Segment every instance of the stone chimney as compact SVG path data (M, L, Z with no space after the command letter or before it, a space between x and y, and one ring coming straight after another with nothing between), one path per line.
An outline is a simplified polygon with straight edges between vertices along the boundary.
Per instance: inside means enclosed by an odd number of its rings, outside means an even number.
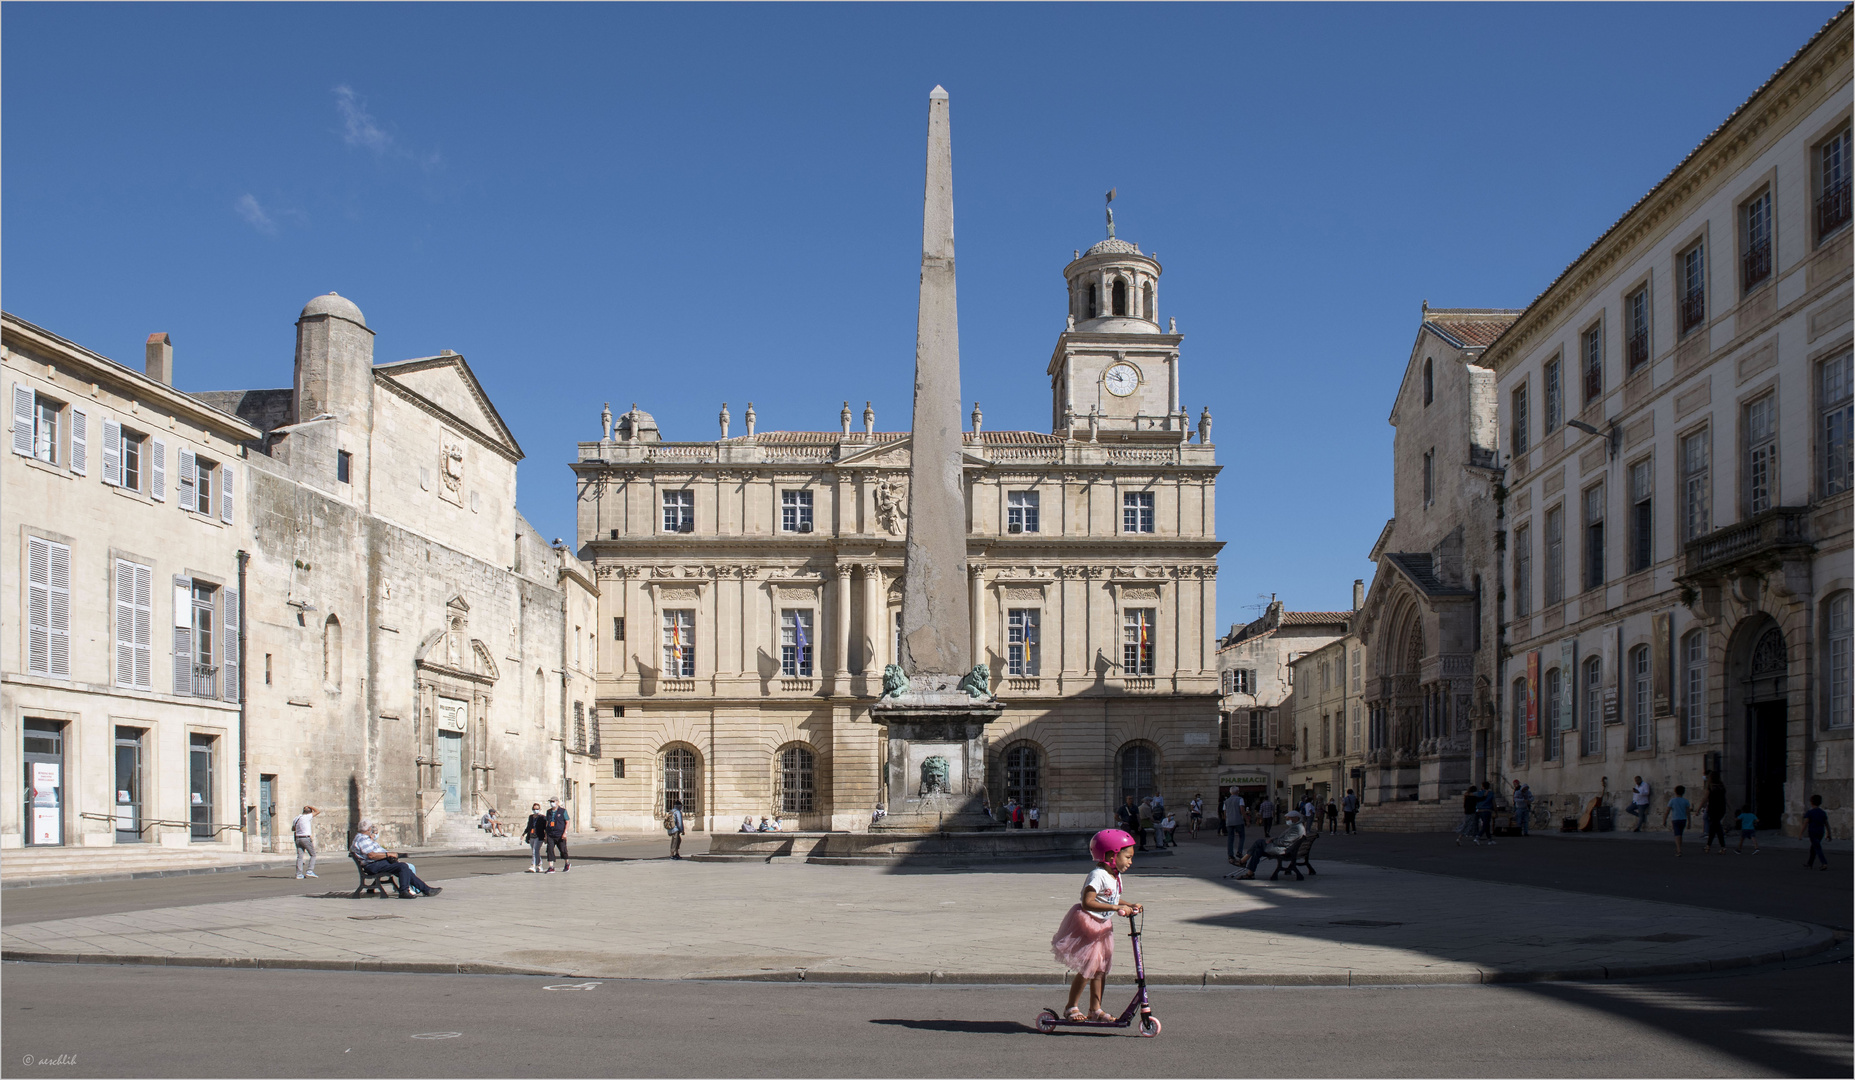
M1356 612L1362 609L1365 596L1365 585L1363 579L1355 579L1353 586L1352 610Z
M173 386L173 350L169 334L165 332L156 332L148 337L145 347L145 374L154 381Z

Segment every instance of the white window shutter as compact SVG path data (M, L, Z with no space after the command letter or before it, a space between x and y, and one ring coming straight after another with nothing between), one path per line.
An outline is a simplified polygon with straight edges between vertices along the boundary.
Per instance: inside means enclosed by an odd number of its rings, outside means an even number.
M65 545L52 543L47 545L49 549L49 675L56 678L70 678L70 548Z
M173 580L173 692L178 695L191 696L193 688L192 674L191 603L191 582L189 578L176 576Z
M49 675L50 636L49 613L50 543L37 537L28 537L28 618L27 622L28 674Z
M121 472L121 425L109 417L104 417L102 421L103 451L103 483L113 486L120 486L122 481Z
M146 566L134 565L134 603L135 607L134 644L135 651L134 684L139 689L152 690L152 569Z
M165 501L166 496L165 489L166 464L165 459L165 444L163 440L151 437L148 442L150 448L148 457L150 473L150 496L156 501Z
M183 447L178 450L179 466L179 473L177 481L180 508L188 512L194 512L197 506L195 473L196 469L195 455L189 448Z
M12 427L12 448L14 453L29 456L33 453L35 394L29 386L15 381L13 388Z
M235 589L223 589L222 653L224 657L222 667L223 681L222 695L226 701L235 702L239 700L240 683L239 678L241 657L239 647L239 592Z
M117 687L135 687L136 565L118 558L115 563L115 671L114 680Z
M70 471L79 476L87 475L87 446L88 432L86 411L76 408L71 408Z
M1282 745L1279 728L1279 719L1277 710L1271 709L1267 721L1267 733L1268 745L1272 747L1278 747Z
M220 466L220 476L219 480L221 508L221 520L226 523L232 523L234 519L234 504L235 470L229 465Z

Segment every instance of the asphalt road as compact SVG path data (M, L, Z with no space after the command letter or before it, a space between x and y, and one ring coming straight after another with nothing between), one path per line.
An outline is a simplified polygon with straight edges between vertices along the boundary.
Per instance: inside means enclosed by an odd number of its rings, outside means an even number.
M1165 1028L1155 1040L1123 1032L1038 1034L1029 1026L1039 1007L1060 1004L1053 988L852 986L674 982L570 982L526 977L444 976L7 964L1 993L0 1064L6 1076L868 1076L1630 1076L1849 1075L1852 995L1847 946L1812 962L1741 975L1610 983L1483 987L1155 989L1152 1003Z

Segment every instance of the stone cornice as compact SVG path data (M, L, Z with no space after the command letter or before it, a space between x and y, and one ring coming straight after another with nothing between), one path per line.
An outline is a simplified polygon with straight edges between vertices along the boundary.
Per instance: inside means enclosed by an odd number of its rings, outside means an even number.
M1654 237L1683 210L1700 201L1760 139L1783 121L1813 91L1820 91L1837 68L1849 63L1851 54L1850 9L1845 7L1703 142L1563 271L1485 351L1481 364L1497 371L1524 350L1621 262Z

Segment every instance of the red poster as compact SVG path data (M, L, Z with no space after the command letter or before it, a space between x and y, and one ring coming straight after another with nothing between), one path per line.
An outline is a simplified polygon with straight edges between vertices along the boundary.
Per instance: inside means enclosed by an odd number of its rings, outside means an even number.
M1539 737L1538 696L1538 687L1540 671L1540 653L1536 650L1527 654L1525 689L1526 700L1525 705L1526 731L1529 738Z

